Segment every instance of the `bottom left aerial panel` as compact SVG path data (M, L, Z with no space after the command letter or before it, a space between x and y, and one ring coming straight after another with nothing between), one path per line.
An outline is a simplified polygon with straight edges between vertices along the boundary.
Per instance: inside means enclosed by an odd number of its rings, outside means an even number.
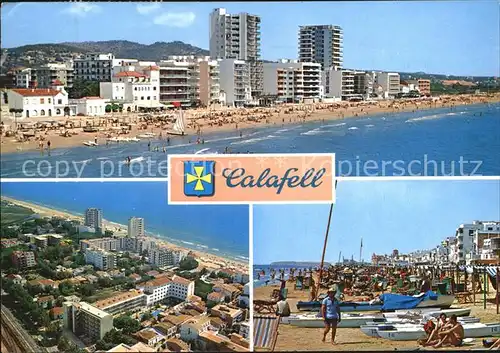
M1 182L1 352L169 352L192 351L247 351L251 349L249 299L249 207L242 205L168 205L167 186L165 181L123 182Z

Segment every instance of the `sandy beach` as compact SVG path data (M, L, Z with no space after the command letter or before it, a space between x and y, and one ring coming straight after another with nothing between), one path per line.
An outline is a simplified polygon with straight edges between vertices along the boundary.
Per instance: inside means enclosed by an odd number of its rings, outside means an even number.
M323 329L321 328L301 328L283 324L279 326L279 331L276 348L277 351L340 351L363 350L415 350L419 347L417 343L412 341L393 341L369 337L362 333L360 329L356 328L341 328L337 329L336 340L337 344L332 346L328 339L326 343L321 342ZM452 307L472 307L471 315L480 318L482 323L499 322L499 317L496 313L496 305L488 301L486 309L483 309L482 296L476 295L476 305L470 304L459 304L455 303ZM296 303L301 300L309 300L309 291L305 290L294 290L293 283L287 281L288 299L292 313L297 312ZM265 286L254 289L254 299L269 300L274 289L279 289L279 286ZM474 339L473 344L467 344L463 349L482 348L481 339ZM488 299L494 298L494 292L490 292ZM354 298L346 296L346 301ZM420 347L421 351L427 349ZM436 350L432 348L427 348L429 350ZM449 348L443 348L440 350L445 350Z
M172 137L172 139L186 138L190 143L196 143L197 135L203 136L210 133L234 131L237 135L241 129L294 124L317 121L337 120L383 113L395 113L475 104L500 102L500 94L476 95L442 96L438 98L427 98L411 100L370 101L366 102L348 102L301 104L287 104L266 108L244 108L234 109L228 108L196 109L184 111L188 124L186 137ZM40 149L40 142L46 147L47 141L51 141L51 148L64 148L82 146L85 141L96 141L102 146L109 137L135 137L140 133L150 132L157 136L167 137L167 131L172 128L176 114L171 111L166 113L147 114L125 113L114 113L99 117L55 117L14 119L8 112L2 112L2 129L1 150L2 154L34 150ZM85 125L97 128L98 132L83 132ZM125 134L118 134L126 126ZM23 133L28 135L27 139L23 137Z
M175 249L192 252L195 257L199 260L201 266L212 268L231 268L243 272L248 272L248 263L215 255L211 253L195 250L177 245L158 237L147 236L162 244ZM52 217L54 216L72 220L83 221L83 216L77 215L67 212L53 209L49 207L43 206L28 202L19 200L9 197L1 196L2 199L22 207L28 208L43 217ZM115 235L123 234L127 234L127 226L122 224L103 219L103 224L105 229L113 231Z

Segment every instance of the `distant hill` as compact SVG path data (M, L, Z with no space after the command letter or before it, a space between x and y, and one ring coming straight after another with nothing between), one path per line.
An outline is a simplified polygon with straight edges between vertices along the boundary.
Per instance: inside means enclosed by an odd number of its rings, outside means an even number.
M291 267L318 267L320 266L320 262L303 262L285 261L282 261L278 262L274 262L269 265L275 267L281 266L280 267L292 268ZM331 263L324 262L324 267L329 267Z
M2 71L21 66L30 67L36 66L48 62L56 62L75 57L82 54L93 52L108 53L112 53L118 58L124 58L144 60L157 61L164 59L171 55L186 55L205 56L209 55L209 51L180 41L168 42L158 42L148 45L138 43L124 40L112 40L108 41L88 42L78 42L52 43L28 45L12 48L2 48Z

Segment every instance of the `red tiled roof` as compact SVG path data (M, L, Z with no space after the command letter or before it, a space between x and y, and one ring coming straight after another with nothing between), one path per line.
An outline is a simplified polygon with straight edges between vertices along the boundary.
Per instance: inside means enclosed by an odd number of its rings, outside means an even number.
M138 73L139 72L131 71L123 71L113 75L116 77L133 77L137 78L146 77L146 75Z
M207 299L213 301L218 301L224 298L225 297L223 293L221 292L212 292L207 295Z
M86 100L93 99L105 99L98 96L88 96L86 97L82 97L82 99L88 99Z
M191 282L191 281L182 277L175 275L174 275L172 279L173 282L176 283L188 286Z
M155 71L159 71L161 69L157 66L148 66L145 70Z
M60 80L57 79L53 81L52 84L55 85L59 86L64 85Z
M55 307L51 309L50 308L50 313L53 315L62 315L64 311L65 310L61 307Z
M162 278L157 278L144 283L144 286L154 286L154 287L158 286L162 286L167 284L171 282L171 281L169 278L165 277L160 277Z
M12 91L17 93L21 95L22 96L29 96L33 97L40 96L48 96L52 97L55 96L60 93L60 91L53 89L13 89Z

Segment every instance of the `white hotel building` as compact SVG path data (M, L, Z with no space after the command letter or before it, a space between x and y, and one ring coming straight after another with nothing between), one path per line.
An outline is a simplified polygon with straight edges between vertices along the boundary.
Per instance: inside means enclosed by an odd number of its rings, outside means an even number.
M376 84L379 85L382 91L385 98L393 98L400 93L400 76L398 73L382 72L378 72L376 76Z
M146 295L146 305L151 306L161 302L168 298L174 298L185 301L189 296L194 295L195 283L196 282L174 275L171 279L166 277L160 277L142 284L140 287Z
M74 59L73 66L73 70L74 80L94 81L105 82L110 82L113 75L113 67L122 65L127 62L133 62L138 61L133 59L116 59L114 55L110 53L106 54L90 53L81 56L78 58Z
M220 76L220 89L225 92L227 105L237 107L241 107L252 101L252 98L250 82L250 68L246 61L234 59L218 59Z
M86 264L91 264L97 269L105 271L110 270L116 268L117 258L115 254L106 251L101 249L95 248L87 248L84 253L85 259Z
M298 62L297 60L289 60L283 59L279 61L271 63L264 63L264 95L277 95L280 100L287 102L301 102L305 99L318 99L322 96L321 71L321 64L317 63Z
M132 237L133 238L140 236L144 236L145 233L144 218L135 217L131 217L129 220L128 225L128 237Z
M18 118L39 117L45 117L74 115L76 110L69 107L68 94L62 85L44 89L32 89L28 88L18 89L13 89L8 91L8 103L9 109L17 109L22 110L22 113L16 113Z

